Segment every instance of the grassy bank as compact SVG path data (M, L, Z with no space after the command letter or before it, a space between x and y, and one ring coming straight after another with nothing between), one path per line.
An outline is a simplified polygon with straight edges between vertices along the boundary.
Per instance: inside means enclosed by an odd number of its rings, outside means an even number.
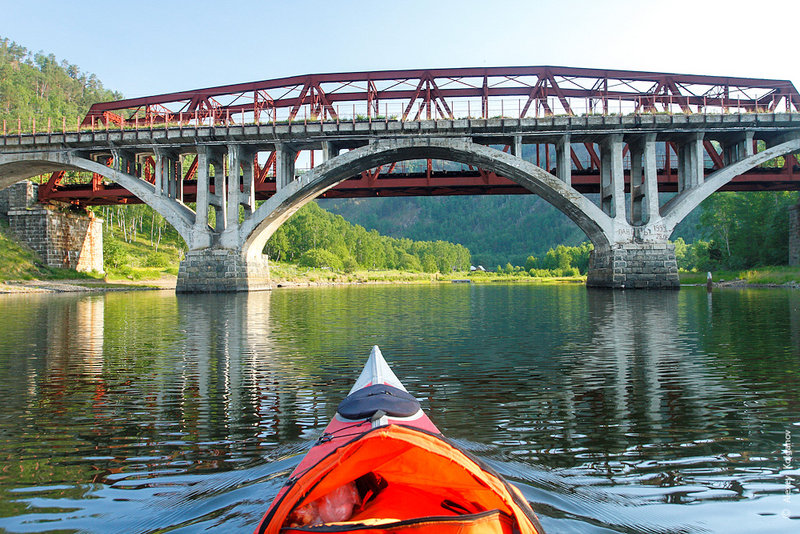
M468 279L474 283L494 283L498 282L539 283L549 284L554 283L584 283L586 279L586 275L566 276L531 276L526 272L504 273L506 272L488 272L475 271L468 273L463 273L463 277L455 273L447 279Z
M800 267L778 266L768 266L751 269L728 271L716 271L712 273L714 283L730 282L739 281L745 284L768 285L782 285L794 283L800 284ZM706 284L707 272L680 272L680 280L682 284Z
M296 285L312 284L316 285L358 283L416 283L449 282L453 280L469 280L474 283L516 282L521 283L581 283L585 281L585 276L569 277L532 277L525 273L510 274L491 272L454 272L445 274L392 270L357 270L351 273L337 272L327 269L300 267L295 264L280 262L271 262L270 267L271 276L273 285Z
M285 285L364 283L428 283L437 279L435 274L400 271L396 270L359 270L349 273L339 272L324 268L312 268L284 262L270 262L270 274L273 285L281 284Z
M137 237L128 241L123 240L107 231L104 235L104 262L107 280L130 280L135 281L159 279L166 275L177 276L179 263L183 256L183 251L177 246L171 243L161 243L157 251L146 237Z

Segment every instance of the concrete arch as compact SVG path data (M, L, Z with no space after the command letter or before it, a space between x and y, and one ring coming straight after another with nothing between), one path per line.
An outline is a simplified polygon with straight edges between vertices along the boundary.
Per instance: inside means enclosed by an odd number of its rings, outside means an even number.
M185 205L156 193L154 185L135 177L89 159L78 156L71 152L50 153L45 151L36 153L14 154L0 156L0 189L7 187L18 181L48 172L63 170L86 171L96 173L124 187L163 216L178 232L191 248L192 228L196 214Z
M713 173L706 178L703 183L693 188L685 190L668 201L661 209L662 217L659 222L665 226L666 236L670 236L679 223L713 193L739 175L759 165L777 157L800 150L800 136L769 148L761 152L752 155Z
M260 254L267 241L280 225L304 205L340 182L366 170L398 161L431 158L458 162L493 171L512 180L540 196L560 210L578 225L597 248L607 248L613 235L614 221L590 200L543 169L519 157L464 139L415 138L381 140L345 153L333 158L282 188L243 223L240 233L240 246L245 257L254 258Z

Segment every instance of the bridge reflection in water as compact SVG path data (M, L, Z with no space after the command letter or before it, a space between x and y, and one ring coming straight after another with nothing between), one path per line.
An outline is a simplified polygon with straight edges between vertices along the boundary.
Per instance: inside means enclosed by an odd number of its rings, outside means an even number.
M348 367L357 368L359 355L350 346L359 333L330 332L328 341L313 340L314 319L300 316L313 306L316 314L347 323L357 322L353 317L336 313L339 304L303 291L294 293L295 309L286 306L286 294L257 293L236 295L172 296L157 292L136 294L136 306L128 306L127 295L3 297L0 307L15 329L1 345L5 353L29 354L25 357L8 358L3 379L24 378L27 400L19 403L44 401L51 406L62 404L58 399L75 383L94 384L94 400L101 401L124 374L130 385L140 382L147 405L169 412L179 405L186 423L194 412L193 427L241 427L241 417L249 418L248 425L274 419L263 432L286 438L298 436L278 420L325 411L327 394L310 386L320 378L333 379L337 391L346 388L348 379L331 372L324 358L348 358ZM583 330L582 335L547 338L547 351L559 353L558 366L551 370L568 413L578 404L601 402L603 414L623 423L637 411L656 427L671 416L669 410L679 398L681 411L690 408L703 418L708 410L681 377L690 376L702 381L703 398L720 393L719 385L705 369L714 363L714 355L696 353L698 340L736 338L738 334L728 325L714 328L717 314L713 299L726 298L725 306L734 306L751 315L765 296L749 299L746 291L687 296L663 291L657 299L631 292L572 294L558 321L565 330ZM455 334L455 344L476 328L487 328L485 317L476 317L482 310L484 296L473 293L466 301L454 294L448 313L440 317L437 329ZM780 291L791 353L800 356L800 294ZM402 314L404 327L410 332L424 332L431 317L427 310ZM481 354L501 353L502 338L492 337L480 349ZM541 303L521 312L520 321L536 322ZM393 342L404 354L416 350L396 335ZM391 315L374 324L381 329L390 329L397 318ZM314 427L328 416L324 413L300 426ZM403 299L406 305L425 306L423 301ZM489 320L489 327L503 333L503 327ZM290 394L292 380L300 384L296 394ZM23 322L16 309L29 318Z
M380 287L299 290L231 295L173 295L161 292L80 296L13 296L0 298L0 313L8 322L0 344L0 388L6 397L0 454L8 460L0 484L0 499L9 506L0 527L12 531L35 513L66 529L103 531L121 510L131 528L143 521L154 531L189 520L240 528L257 518L294 463L287 457L303 449L325 424L350 386L372 342L381 343L389 360L445 432L486 457L522 484L526 495L554 526L563 520L580 532L597 523L618 531L692 531L706 520L703 504L744 506L725 510L748 523L738 510L768 512L782 494L780 446L786 429L800 419L796 394L800 381L794 372L800 352L800 298L796 291L666 291L657 293L587 291L581 287L450 286ZM667 514L658 503L686 504L702 505ZM18 488L35 493L38 504L31 504ZM92 481L97 485L79 491L74 488Z

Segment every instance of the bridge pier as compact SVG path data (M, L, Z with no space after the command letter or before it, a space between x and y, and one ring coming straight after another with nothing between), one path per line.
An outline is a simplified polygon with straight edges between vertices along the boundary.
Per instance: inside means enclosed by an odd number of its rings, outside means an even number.
M186 256L180 263L176 292L181 293L197 293L240 292L266 290L270 289L270 274L268 261L266 255L258 258L245 258L240 251L221 248L208 248L188 252Z
M586 286L591 287L621 289L679 289L679 280L676 260L673 243L628 243L615 245L608 249L593 250L590 260Z

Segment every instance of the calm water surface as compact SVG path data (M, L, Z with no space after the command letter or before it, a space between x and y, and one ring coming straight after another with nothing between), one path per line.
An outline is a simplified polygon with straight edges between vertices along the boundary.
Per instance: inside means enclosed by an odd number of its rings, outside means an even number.
M377 343L396 372L442 430L518 484L550 533L754 532L787 533L800 530L800 292L788 290L719 290L710 295L693 287L676 292L593 292L581 286L446 285L287 290L247 295L177 296L167 291L83 296L0 296L0 529L9 532L251 532L292 468L325 425L359 373L372 345Z

